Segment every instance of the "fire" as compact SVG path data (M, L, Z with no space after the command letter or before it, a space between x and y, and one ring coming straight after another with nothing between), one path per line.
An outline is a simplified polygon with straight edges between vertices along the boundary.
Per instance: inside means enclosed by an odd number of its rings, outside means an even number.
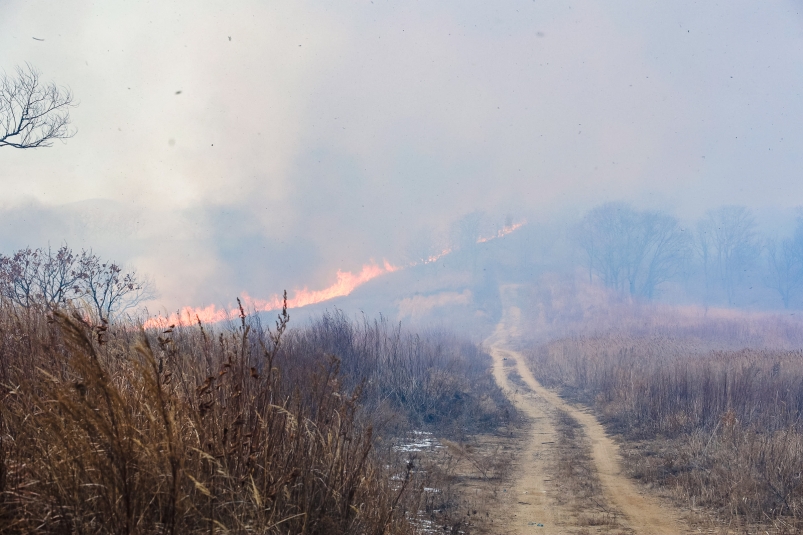
M381 266L375 263L365 264L359 273L337 271L335 283L325 289L312 291L307 288L296 291L292 297L287 300L288 308L296 308L329 300L334 298L348 295L357 287L379 276L402 269L385 261ZM144 324L144 328L160 328L173 324L190 324L199 320L203 323L214 323L236 317L239 313L239 308L219 308L213 305L202 308L185 307L177 313L166 318L161 316L148 319ZM282 296L275 295L268 299L256 299L244 294L242 301L245 309L261 312L281 309L283 304Z
M501 229L494 235L490 237L480 237L477 241L477 243L484 243L490 241L494 239L500 238L512 233L526 224L526 220L523 220L520 222L505 226Z
M437 254L431 256L422 262L423 264L427 264L438 261L441 258L451 253L453 248L446 248L441 252ZM413 266L418 265L418 263L414 263L410 265Z
M335 283L323 290L310 290L306 287L295 291L293 295L287 302L288 308L297 308L326 301L335 298L349 295L353 290L371 280L386 274L404 269L403 267L395 266L385 260L381 266L376 263L365 264L359 273L345 272L338 269ZM199 320L203 323L214 323L237 317L240 313L239 308L218 308L214 304L203 308L185 307L178 312L167 317L159 316L148 319L144 324L144 328L162 328L174 324L192 324ZM268 299L259 299L243 294L242 304L249 311L263 312L281 309L283 304L282 296L274 295ZM507 235L526 225L526 220L521 222L505 226L492 236L479 238L476 243L484 243ZM448 248L420 262L410 264L410 267L421 264L429 264L453 252L453 248Z

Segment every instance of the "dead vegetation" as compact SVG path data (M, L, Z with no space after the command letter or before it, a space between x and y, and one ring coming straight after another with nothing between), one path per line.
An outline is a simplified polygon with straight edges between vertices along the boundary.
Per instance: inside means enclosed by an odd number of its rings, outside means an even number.
M556 409L554 422L557 439L556 457L553 477L555 487L563 505L574 513L573 525L584 527L604 527L606 531L616 528L621 530L622 514L607 503L591 454L591 443L584 431L582 425L568 413L561 409Z
M803 480L799 477L803 470L803 352L793 349L760 349L755 340L767 340L758 325L739 318L731 324L724 320L708 323L709 331L685 324L683 318L654 330L602 335L574 336L538 346L529 352L529 364L541 383L561 389L563 394L593 406L608 429L622 437L627 468L632 476L671 495L696 516L709 519L713 527L751 526L776 533L795 533L803 529ZM776 327L769 330L776 347L793 346L797 333L784 341ZM716 345L732 348L742 344L753 348L716 350ZM655 319L647 317L642 327Z
M494 523L498 518L499 499L503 488L509 486L513 475L512 470L517 452L511 439L521 431L520 423L499 428L496 433L487 433L476 435L467 443L454 442L449 440L442 440L443 447L428 458L429 467L434 471L448 476L443 479L442 489L435 493L428 493L425 500L427 513L436 513L446 508L454 509L456 522L449 526L437 526L444 531L457 530L462 533L495 533Z
M482 352L448 335L414 335L378 322L356 324L337 314L326 316L304 329L288 330L286 313L271 331L243 313L239 322L224 328L176 325L159 332L143 332L132 325L90 325L81 315L58 311L48 314L33 307L23 309L3 303L0 316L0 533L332 533L401 534L427 531L420 514L427 502L428 488L440 492L449 474L422 469L421 461L395 448L406 432L422 424L452 437L504 422L505 398L494 390ZM458 525L462 512L454 502L436 512L436 524Z

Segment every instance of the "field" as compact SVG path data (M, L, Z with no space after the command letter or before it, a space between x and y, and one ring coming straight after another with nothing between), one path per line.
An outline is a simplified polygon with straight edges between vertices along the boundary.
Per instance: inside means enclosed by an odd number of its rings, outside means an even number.
M589 534L594 533L797 533L803 529L803 424L803 368L798 323L790 317L629 303L590 293L569 299L554 291L548 304L541 290L511 285L500 288L503 315L492 335L479 345L445 331L409 331L384 319L355 321L336 309L294 328L284 311L272 327L243 311L237 320L217 325L177 325L147 332L131 321L110 325L70 309L48 311L5 304L0 308L0 533L489 533Z
M571 335L563 335L542 343L530 342L526 354L528 366L541 384L560 393L566 399L590 408L618 443L627 476L641 484L642 491L666 497L688 524L726 532L799 533L803 500L803 428L800 417L803 401L803 371L799 324L789 317L710 310L614 305Z
M459 443L504 424L513 410L489 374L490 358L475 346L446 333L409 333L381 321L357 323L335 311L302 328L291 329L283 313L272 330L244 314L228 326L176 325L158 332L144 332L133 324L94 323L75 311L44 311L5 306L0 311L0 399L0 533L417 533L432 525L462 526L466 512L451 489L454 475L404 446L420 432Z

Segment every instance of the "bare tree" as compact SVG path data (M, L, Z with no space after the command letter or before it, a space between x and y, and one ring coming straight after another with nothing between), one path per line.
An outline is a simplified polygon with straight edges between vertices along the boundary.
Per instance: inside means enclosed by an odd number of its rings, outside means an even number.
M451 232L453 245L467 261L474 272L477 268L478 241L481 237L482 225L486 215L480 211L474 211L465 215L452 225Z
M455 223L452 228L453 240L456 247L462 249L470 249L476 245L481 236L481 229L485 214L478 210L466 214Z
M729 306L734 303L736 288L748 270L752 268L761 253L757 236L755 219L749 209L743 206L724 206L714 210L709 211L698 227L700 233L698 237L700 251L704 251L704 270L709 277L715 274L718 281L725 291Z
M36 304L51 308L65 304L81 294L76 258L71 249L64 245L54 252L49 246L46 250L27 247L18 251L11 256L0 255L0 293L3 297L20 306L29 307Z
M779 293L785 308L789 308L791 301L803 286L803 219L799 219L793 236L783 240L778 244L772 240L768 240L766 246L768 266L768 275L765 281L766 285Z
M99 257L91 252L83 251L79 259L80 278L82 282L83 294L99 317L108 321L112 321L142 302L153 297L152 286L148 280L141 277L135 271L125 272L122 267L115 263L102 261Z
M126 271L116 263L103 261L91 251L83 251L79 254L74 253L66 244L57 250L24 248L9 256L0 255L0 296L26 309L35 305L51 309L71 303L78 305L81 301L102 319L111 321L154 295L150 281L140 276L134 271Z
M78 258L65 243L54 253L49 246L47 251L38 250L41 262L37 275L37 281L38 291L42 301L49 306L59 306L65 304L74 298L80 296L82 292L80 275L78 263Z
M585 215L580 223L577 233L578 242L586 254L590 281L594 274L600 277L605 285L621 292L625 292L627 258L630 254L627 250L632 249L627 230L632 229L635 218L635 212L630 206L623 203L608 203L591 210Z
M0 256L0 293L2 297L18 305L26 308L38 303L39 292L36 284L40 278L39 274L42 264L41 251L27 248L18 251L11 256Z
M54 140L71 138L75 132L69 127L70 121L69 108L73 106L73 96L69 89L59 87L54 84L42 84L39 71L30 65L16 68L16 76L12 77L5 74L0 75L0 147L6 146L23 149L51 146Z
M674 217L659 212L639 211L624 203L607 203L592 210L583 218L577 230L577 239L586 256L590 280L596 274L604 284L624 294L637 295L650 299L654 297L657 286L673 277L685 259L688 249L688 238Z
M427 263L434 259L439 257L447 247L444 243L445 240L440 239L430 227L423 227L416 232L406 247L407 257L412 264Z
M676 218L666 214L654 212L646 212L642 216L645 238L645 256L644 277L640 290L641 295L649 299L653 298L657 286L675 277L690 256L692 237L680 225Z

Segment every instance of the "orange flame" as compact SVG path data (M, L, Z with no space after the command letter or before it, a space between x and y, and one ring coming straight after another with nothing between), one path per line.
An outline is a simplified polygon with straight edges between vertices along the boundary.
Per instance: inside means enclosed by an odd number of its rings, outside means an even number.
M322 290L311 291L306 288L296 291L292 298L287 301L288 308L297 308L343 296L349 295L355 288L371 280L384 274L399 270L400 268L384 261L382 266L373 263L364 265L359 273L345 272L338 270L336 282L330 286ZM192 324L199 320L203 323L214 323L237 317L240 309L233 307L229 309L219 308L213 305L202 308L185 307L178 312L167 317L159 316L147 320L144 324L144 328L162 328L172 324ZM252 298L245 293L242 300L244 308L261 312L282 309L282 296L275 295L266 300Z
M385 274L401 270L403 267L395 266L384 260L381 266L373 262L364 265L359 273L337 271L335 283L325 289L312 291L307 288L295 291L293 297L288 299L288 308L297 308L326 301L338 297L349 295L354 289L371 280ZM178 312L167 317L159 316L148 319L144 324L144 328L163 328L173 324L192 324L199 320L203 323L214 323L238 317L240 308L218 308L214 304L203 308L185 307ZM246 309L261 312L281 309L283 304L282 296L275 295L266 300L253 298L243 293L242 303ZM477 243L484 243L508 235L524 225L526 220L502 228L494 236L478 238ZM409 266L432 263L454 251L450 247L441 252Z
M512 233L526 224L526 220L522 220L521 222L515 223L508 226L506 225L501 229L494 235L490 237L480 237L477 241L477 243L484 243L495 239L500 238Z
M452 252L452 248L446 248L441 252L437 254L431 256L422 262L417 263L413 263L412 266L418 265L420 263L427 264L438 261L441 258L447 255Z

